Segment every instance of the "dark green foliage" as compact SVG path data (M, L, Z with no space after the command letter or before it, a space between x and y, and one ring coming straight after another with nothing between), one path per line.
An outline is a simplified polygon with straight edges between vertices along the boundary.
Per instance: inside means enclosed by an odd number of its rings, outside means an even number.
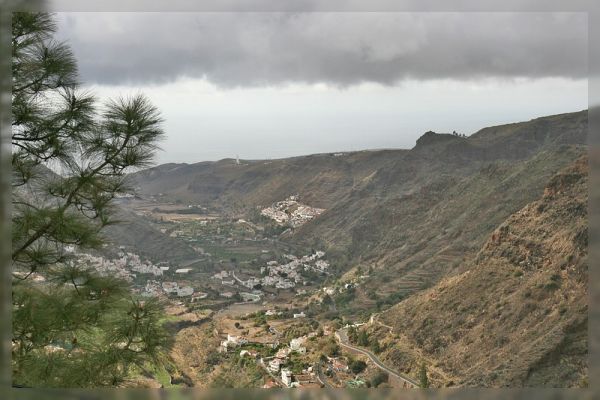
M47 15L17 13L14 18L13 41L13 107L12 111L13 177L13 259L16 266L33 271L65 260L62 244L71 244L87 247L96 247L101 243L98 233L101 228L113 222L110 216L110 201L118 194L127 191L123 174L131 168L145 166L150 161L158 139L162 136L159 113L143 96L107 102L99 113L90 94L80 92L77 87L75 63L68 47L50 40L54 27ZM52 172L48 167L54 167L60 174Z
M254 326L256 327L267 324L267 319L265 315L264 314L260 314L256 316L254 320Z
M427 388L429 387L429 383L425 363L422 363L419 372L419 384L421 388Z
M325 355L329 357L335 357L339 355L340 353L340 348L335 339L334 339L330 337L328 338L323 338L323 340L319 341L318 346L319 350Z
M295 374L301 374L303 369L307 368L311 365L306 363L298 355L293 353L294 354L291 354L287 364L287 368L288 368Z
M350 326L348 329L348 338L351 344L352 343L357 343L358 338L358 334L357 330L354 326Z
M365 346L365 347L369 345L369 338L367 332L364 330L360 330L357 336L357 338L356 343L360 346Z
M221 354L216 351L210 351L207 356L206 358L206 362L208 365L213 366L217 365L221 362L221 358L222 360Z
M377 354L381 352L381 347L378 339L377 338L373 338L370 342L370 347L373 352Z
M161 356L160 349L166 344L165 332L160 327L159 320L162 314L162 306L154 300L141 302L127 296L127 292L117 290L111 293L105 291L119 288L119 284L103 278L93 279L89 284L82 284L80 292L59 284L41 289L29 283L17 285L13 294L15 302L22 306L14 311L13 324L13 342L17 344L17 350L13 355L13 379L21 385L48 387L91 387L117 384L126 376L131 365L142 365L145 361L158 362ZM96 295L97 290L106 293Z
M349 288L343 292L336 295L335 298L335 302L336 306L342 308L351 303L356 297L354 288Z
M13 350L13 381L19 385L47 387L89 387L116 384L127 376L130 367L159 359L166 340L161 324L162 305L154 300L141 301L131 296L125 283L109 277L103 277L91 270L79 268L66 246L74 245L80 250L96 248L102 244L101 229L116 222L112 216L111 202L118 194L128 192L124 177L128 170L148 165L162 133L160 113L142 96L110 101L99 107L91 94L79 90L76 63L68 45L52 40L56 27L51 14L14 13L13 18L12 41L13 90L12 95L12 188Z
M372 387L376 387L383 383L388 382L389 378L389 376L386 372L382 371L378 371L372 378L370 381Z
M349 365L350 370L354 373L357 374L362 372L366 369L366 365L367 366L365 362L361 360L353 360Z

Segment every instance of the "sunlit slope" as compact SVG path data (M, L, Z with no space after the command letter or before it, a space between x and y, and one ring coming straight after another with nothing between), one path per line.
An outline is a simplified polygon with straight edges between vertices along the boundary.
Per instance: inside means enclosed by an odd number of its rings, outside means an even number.
M542 386L565 387L585 385L587 370L587 203L588 195L587 158L583 157L553 177L538 200L530 203L509 217L488 235L478 254L464 266L464 272L443 280L432 288L414 295L381 314L380 321L393 327L391 336L380 329L380 336L390 343L385 353L388 360L403 368L416 368L423 360L442 373L433 375L439 385L449 384L475 386Z

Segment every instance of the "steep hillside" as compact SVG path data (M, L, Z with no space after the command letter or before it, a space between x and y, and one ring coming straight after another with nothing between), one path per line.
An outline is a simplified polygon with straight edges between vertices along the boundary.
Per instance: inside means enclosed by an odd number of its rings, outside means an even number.
M435 385L488 386L583 386L587 380L587 202L588 196L587 161L585 157L554 176L547 185L540 199L529 204L511 216L491 234L477 255L463 267L464 272L443 280L432 288L410 297L379 316L379 322L392 327L392 334L385 327L371 328L387 347L384 353L386 359L400 369L415 375L421 362L425 360Z
M337 305L341 313L355 317L364 317L376 309L383 309L416 291L433 285L441 278L461 271L464 262L473 256L496 226L512 214L540 196L549 178L584 153L587 134L587 111L539 118L525 122L486 128L469 137L426 132L411 150L364 151L340 154L325 154L266 161L243 161L237 166L233 159L193 164L169 164L143 171L132 176L142 196L160 196L169 200L198 203L225 209L247 210L267 206L292 194L298 194L303 204L326 209L320 216L282 236L282 240L327 249L334 257L333 269L340 274L350 271L373 271L356 289L354 301Z
M587 114L582 112L541 118L529 122L484 129L469 138L427 133L420 138L414 148L371 177L369 181L359 185L318 218L304 225L294 234L293 240L315 242L319 247L336 248L347 257L346 267L373 271L358 287L353 301L339 308L343 313L365 318L374 308L385 307L418 290L430 286L442 277L459 271L463 263L478 251L488 234L507 217L540 196L548 179L585 152Z
M192 164L165 164L131 175L141 195L146 196L162 194L166 199L225 206L265 206L293 194L299 194L303 201L315 207L328 209L351 194L371 194L375 197L411 193L442 175L464 175L477 170L482 164L500 160L524 160L543 149L561 144L585 144L587 131L587 111L540 118L525 122L483 129L468 138L430 132L423 135L412 150L384 150L343 153L321 154L274 160L242 160L238 166L233 159Z
M276 160L242 160L239 166L231 158L215 162L203 162L195 164L166 164L131 175L141 196L161 195L165 199L225 207L240 207L252 208L257 205L267 206L274 202L282 200L292 194L299 194L304 202L314 207L328 208L351 190L357 183L366 179L376 171L399 157L405 150L383 150L333 154L320 154Z
M308 238L317 238L331 247L340 246L347 256L349 266L372 271L356 288L356 300L339 309L348 314L364 317L371 312L368 308L392 304L417 290L430 286L443 276L458 272L466 260L475 254L495 227L513 213L540 196L548 179L583 153L584 148L576 146L562 146L557 149L544 151L529 160L517 162L499 161L485 164L473 173L463 177L445 174L428 184L423 185L414 193L374 201L372 197L350 197L320 217L317 221L306 224L297 235Z
M125 246L128 250L138 254L143 257L157 262L180 262L191 261L198 258L197 253L186 243L168 236L161 232L142 217L137 215L125 207L116 207L116 213L115 217L120 223L107 226L102 232L104 239L109 245L105 252L114 253L118 250L119 246Z

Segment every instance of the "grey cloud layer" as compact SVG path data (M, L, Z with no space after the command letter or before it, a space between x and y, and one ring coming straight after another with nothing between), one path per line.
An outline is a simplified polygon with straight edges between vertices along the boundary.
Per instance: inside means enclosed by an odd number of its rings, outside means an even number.
M78 59L83 80L89 83L112 84L135 84L168 82L182 76L203 77L221 86L252 86L293 82L323 82L343 86L368 81L391 84L407 78L420 79L450 78L459 79L473 79L489 77L552 77L585 78L587 74L587 19L584 13L512 13L285 13L108 13L80 14L59 14L61 38L69 41Z

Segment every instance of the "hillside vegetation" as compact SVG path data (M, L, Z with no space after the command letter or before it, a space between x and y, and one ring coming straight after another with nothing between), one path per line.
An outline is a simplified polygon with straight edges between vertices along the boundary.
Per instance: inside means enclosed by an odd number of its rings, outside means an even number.
M587 287L587 166L586 162L587 110L483 129L469 137L426 132L411 150L387 150L315 155L276 160L244 161L225 160L192 164L167 164L131 175L141 197L157 202L208 207L221 216L252 219L264 208L291 195L298 195L301 203L324 209L320 215L298 227L273 231L278 243L327 250L331 273L322 284L333 288L325 303L320 291L314 293L308 311L330 321L340 317L363 322L375 313L375 322L368 325L369 337L377 339L377 353L391 366L416 378L425 364L432 386L583 386L587 384ZM152 248L168 249L157 236ZM133 246L140 235L129 235ZM188 250L171 248L180 254Z
M405 288L409 294L415 288L426 287L441 277L457 270L465 259L478 250L486 236L507 217L540 196L546 183L551 176L585 152L587 113L581 112L537 119L529 122L485 129L468 138L427 133L418 140L415 147L386 168L379 169L369 181L358 187L315 220L303 226L295 235L296 240L312 240L319 237L328 247L339 248L349 255L348 266L371 267L376 272L362 285L363 293L376 288L379 295L371 297L376 301Z
M587 133L587 111L536 118L532 121L485 128L467 138L449 134L425 133L411 150L387 150L315 155L267 161L243 161L238 166L232 159L194 164L166 164L132 175L140 194L187 203L199 203L228 210L249 210L267 206L292 194L298 194L303 204L326 209L319 217L284 235L283 240L327 249L337 256L333 267L340 274L349 271L373 271L368 277L364 277L349 304L341 304L339 312L360 318L396 302L416 291L433 285L443 277L460 272L462 264L476 253L492 230L513 213L540 196L549 178L584 153Z
M294 194L300 194L304 202L316 207L328 208L350 191L356 184L367 179L369 175L398 157L406 150L383 150L348 153L336 156L332 154L321 154L274 160L242 160L239 166L231 159L226 159L215 162L202 162L194 164L165 164L132 175L142 196L154 195L166 200L182 201L186 203L215 204L225 208L230 207L251 208L259 205L266 206Z
M108 249L114 251L120 246L124 246L128 251L132 251L146 258L159 262L173 262L190 261L198 258L197 254L186 242L172 238L164 234L147 220L143 217L136 214L126 207L121 206L116 208L117 214L118 224L111 225L106 228L103 234L107 243L111 245Z
M378 333L388 345L385 356L400 369L414 373L423 360L431 366L432 378L437 385L496 386L533 386L568 387L585 385L587 373L587 202L588 196L587 173L587 158L583 157L553 177L547 185L540 199L531 203L512 215L495 229L476 256L464 268L464 272L443 280L434 287L411 297L381 314L379 321L394 328L391 334L379 327Z

